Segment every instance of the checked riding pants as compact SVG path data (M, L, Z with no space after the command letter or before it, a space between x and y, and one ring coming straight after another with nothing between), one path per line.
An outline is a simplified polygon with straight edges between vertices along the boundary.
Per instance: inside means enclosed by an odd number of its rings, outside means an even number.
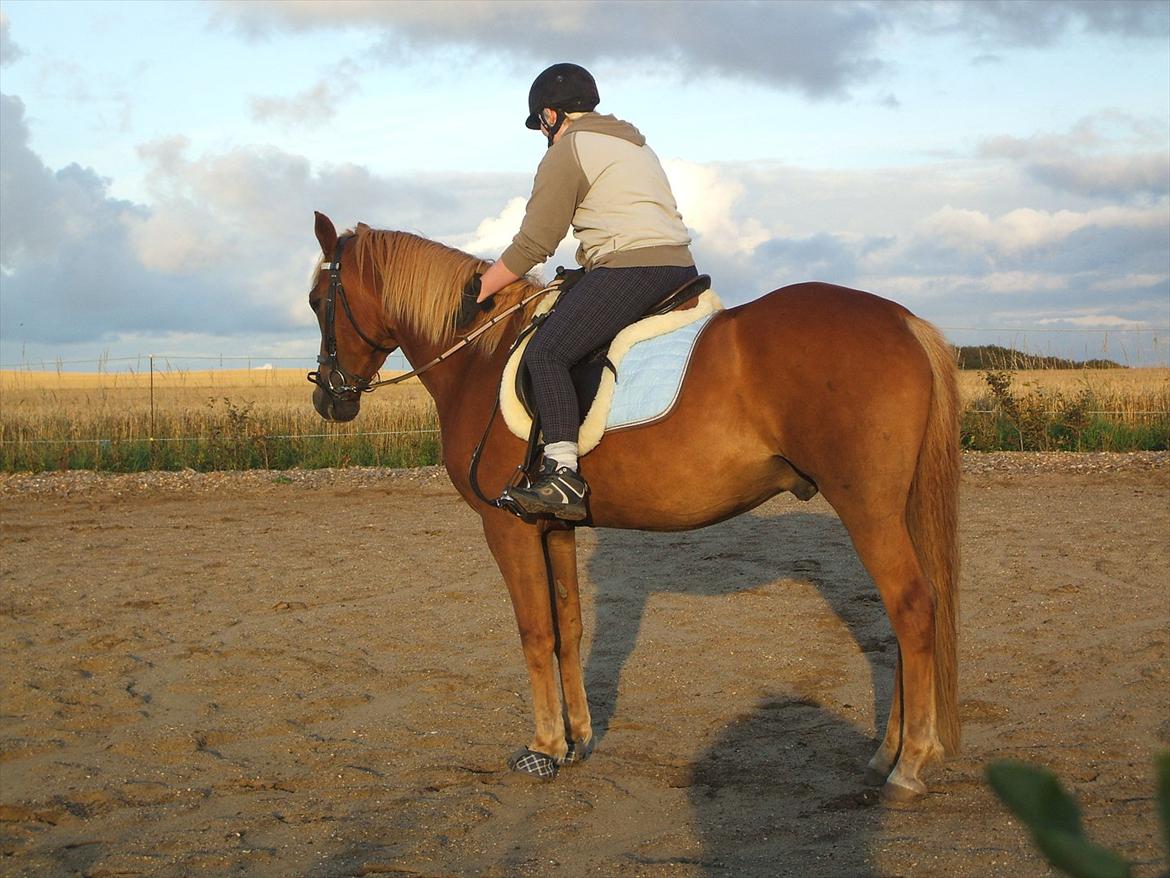
M558 300L552 313L535 333L528 346L525 357L546 444L564 441L577 442L579 426L578 400L569 370L577 362L597 348L608 343L624 328L637 320L664 296L698 275L694 266L653 266L648 267L608 268L601 267L590 270Z

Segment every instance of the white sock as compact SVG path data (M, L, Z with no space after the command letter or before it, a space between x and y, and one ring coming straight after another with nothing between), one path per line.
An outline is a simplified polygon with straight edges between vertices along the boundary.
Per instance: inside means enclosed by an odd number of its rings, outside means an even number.
M574 471L578 471L578 454L579 448L578 443L569 441L562 441L547 444L544 449L545 457L554 461L558 468L564 467Z

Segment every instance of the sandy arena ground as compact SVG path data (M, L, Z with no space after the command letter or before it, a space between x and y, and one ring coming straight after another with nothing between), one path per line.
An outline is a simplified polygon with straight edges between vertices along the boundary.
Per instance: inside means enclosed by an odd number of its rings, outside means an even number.
M1170 744L1170 456L1148 455L993 455L965 458L961 648L965 753L931 773L932 795L907 809L883 806L861 776L890 696L895 649L881 605L830 507L785 496L724 525L674 536L583 530L581 566L588 640L587 678L599 741L593 759L544 785L507 773L504 758L530 734L530 698L510 605L472 514L439 471L0 477L3 699L0 709L0 874L12 876L556 876L1043 876L1051 873L981 780L986 762L1007 756L1052 766L1080 800L1090 835L1138 863L1135 876L1156 876L1166 868L1154 818L1152 756Z

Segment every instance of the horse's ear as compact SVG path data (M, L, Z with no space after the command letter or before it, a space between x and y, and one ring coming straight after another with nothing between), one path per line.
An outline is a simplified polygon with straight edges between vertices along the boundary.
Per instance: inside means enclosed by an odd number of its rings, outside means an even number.
M331 258L335 251L338 237L334 225L328 216L320 212L315 211L315 234L321 246L325 258Z

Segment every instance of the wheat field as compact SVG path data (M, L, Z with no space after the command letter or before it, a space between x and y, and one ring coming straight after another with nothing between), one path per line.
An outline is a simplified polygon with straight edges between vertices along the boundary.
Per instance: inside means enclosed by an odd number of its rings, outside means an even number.
M1017 394L1046 397L1073 396L1088 392L1106 410L1132 414L1149 411L1166 412L1170 405L1170 368L1149 367L1141 368L1010 371L1011 383ZM959 388L964 407L971 407L987 399L989 388L985 371L959 371Z
M417 379L365 395L360 418L348 424L327 424L311 408L311 389L302 369L174 369L87 373L60 371L0 371L0 469L7 471L70 468L129 469L194 467L198 469L254 467L430 464L440 459L437 419L433 403ZM980 450L1013 449L1128 450L1166 448L1170 421L1170 368L1131 368L1000 372L960 371L965 447Z
M311 390L302 369L254 369L250 370L180 370L96 373L0 371L0 468L7 470L59 468L239 468L244 466L407 465L434 463L438 458L437 419L433 404L417 378L364 396L361 416L347 425L324 422L311 406Z

